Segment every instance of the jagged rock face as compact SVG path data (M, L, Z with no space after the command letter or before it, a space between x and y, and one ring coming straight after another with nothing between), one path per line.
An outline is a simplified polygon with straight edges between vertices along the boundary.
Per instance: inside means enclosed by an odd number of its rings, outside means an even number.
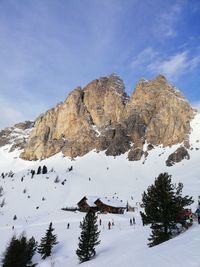
M165 78L161 75L151 81L140 81L137 85L135 90L129 99L125 93L123 81L117 75L109 75L111 76L101 78L90 83L83 90L79 87L72 91L64 102L46 112L36 120L34 129L32 131L29 140L21 157L25 159L32 160L48 157L60 151L66 155L71 157L82 156L93 149L102 150L106 150L106 154L115 156L129 151L128 156L129 160L139 160L143 154L143 146L145 141L152 145L162 144L166 146L186 141L190 130L190 121L194 112L188 103L181 94L168 84Z
M110 145L110 138L109 132L113 124L118 123L122 114L126 99L126 95L124 91L124 85L121 79L114 75L112 75L92 82L83 89L79 88L75 89L67 98L65 102L50 110L36 120L35 128L34 128L30 137L29 142L24 152L21 156L26 159L46 158L62 150L64 154L72 157L81 156L93 149L97 148L101 150L104 149L106 141ZM98 131L104 131L105 135L99 136ZM104 138L108 133L108 138Z
M16 149L20 149L18 150L24 149L25 146L30 133L34 125L34 122L28 121L27 121L20 123L16 124L12 127L6 128L4 130L0 131L0 147L12 144L9 151L11 152L15 150Z
M146 139L147 143L156 144L162 144L165 146L176 144L182 142L186 137L190 130L190 121L193 115L193 111L189 104L179 91L178 91L172 86L168 84L164 76L160 75L157 78L151 81L147 81L141 80L138 84L130 99L129 109L135 108L138 112L142 114L147 128L146 135Z
M123 112L125 107L125 104L127 100L127 97L124 90L125 88L122 80L118 77L114 75L110 75L112 76L102 78L94 81L89 84L83 91L84 97L84 103L93 120L94 125L98 128L103 128L105 127L121 121Z
M167 167L168 166L172 166L176 163L180 162L184 159L185 159L189 160L190 158L189 154L186 148L184 147L179 147L174 153L170 154L166 162Z

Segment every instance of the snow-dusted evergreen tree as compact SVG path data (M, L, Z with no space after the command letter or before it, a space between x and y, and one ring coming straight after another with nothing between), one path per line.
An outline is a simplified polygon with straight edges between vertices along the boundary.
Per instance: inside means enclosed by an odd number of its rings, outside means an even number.
M44 165L42 169L42 174L46 174L47 172L48 171L46 166Z
M28 240L27 239L25 235L23 235L18 239L17 240L16 236L13 236L9 244L4 253L2 263L2 267L33 267L37 265L32 263L32 258L34 255L36 251L37 247L37 243L33 237Z
M79 243L78 248L76 251L77 256L78 256L81 263L89 260L95 256L96 255L95 246L100 244L100 241L98 240L100 232L99 230L98 232L97 218L97 216L94 212L90 211L86 214L86 215L84 219L80 226L82 230L81 232L81 236L79 238Z
M155 180L154 184L148 187L147 192L144 192L142 199L145 213L141 212L142 219L144 224L151 224L152 233L149 239L150 243L148 245L151 247L159 244L165 241L170 239L172 237L172 233L176 228L176 223L181 223L181 219L180 215L182 212L184 207L189 205L193 203L192 197L186 196L182 197L183 184L179 183L177 186L172 184L171 180L171 176L167 173L161 173Z
M37 171L37 175L40 174L41 174L41 166L39 166Z
M47 228L46 234L41 240L41 242L38 248L38 251L41 255L42 259L44 259L49 256L51 255L53 246L59 243L57 241L57 237L54 233L53 235L54 228L52 226L52 222L51 222L48 229Z

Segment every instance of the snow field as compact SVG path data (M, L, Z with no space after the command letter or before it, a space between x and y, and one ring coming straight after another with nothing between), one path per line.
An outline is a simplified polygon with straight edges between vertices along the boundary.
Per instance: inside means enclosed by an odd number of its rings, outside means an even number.
M13 224L17 235L25 231L28 237L34 236L38 242L52 221L60 243L55 248L53 258L41 262L38 254L35 258L35 262L39 262L38 267L50 267L79 266L76 252L80 230L79 224L85 214L62 211L61 208L74 206L85 195L104 197L110 197L114 196L134 206L141 201L142 194L161 172L167 172L172 175L172 183L182 182L184 186L183 194L192 195L195 201L192 206L193 212L196 208L197 202L200 191L200 115L197 114L191 124L192 128L190 136L191 149L189 150L190 160L184 160L170 168L164 164L168 157L179 145L164 148L160 145L148 152L149 156L137 162L128 162L126 154L114 158L105 156L104 152L97 153L93 151L83 157L79 157L74 160L64 157L60 153L42 161L30 162L19 159L20 150L8 154L9 146L0 148L0 174L12 170L15 174L13 178L9 177L0 178L0 185L4 190L4 195L0 197L0 201L5 198L6 205L0 209L0 254L5 250L5 246L13 233L12 228ZM123 215L108 214L99 216L104 224L100 227L101 233L101 243L97 248L97 257L89 262L83 264L80 266L111 267L155 267L200 267L199 249L200 245L200 226L196 224L186 232L171 240L153 248L148 248L147 244L150 231L149 227L143 227L140 220L139 211L134 212L136 219L136 227L130 226L129 221L134 213L127 213ZM30 169L37 171L38 166L47 165L48 171L53 168L55 172L49 172L45 174L36 175L31 180ZM116 224L112 230L107 230L107 222L113 219ZM54 182L57 175L60 180L59 184ZM68 169L72 165L73 169L70 173ZM65 229L69 221L70 229ZM12 219L16 213L17 221ZM66 179L65 185L60 183Z

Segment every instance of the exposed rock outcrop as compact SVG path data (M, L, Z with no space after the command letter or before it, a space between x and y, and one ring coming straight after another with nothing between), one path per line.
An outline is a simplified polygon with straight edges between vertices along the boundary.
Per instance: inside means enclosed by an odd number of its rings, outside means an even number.
M25 145L27 144L27 140L34 125L34 122L28 121L24 121L26 122L19 123L13 126L14 127L5 128L4 130L0 131L0 147L7 145L11 145L12 144L9 151L11 152L15 150L16 149L20 149L18 150L24 149Z
M165 146L181 143L186 137L190 130L190 125L189 123L193 115L193 111L189 104L179 91L169 84L164 76L160 75L155 79L150 81L146 81L142 80L138 83L135 90L130 98L129 109L135 108L138 112L142 114L147 127L146 134L146 142L154 145L158 144L162 144Z
M144 153L144 151L140 148L134 148L136 149L131 149L128 154L128 159L131 161L136 161L140 160Z
M166 162L167 167L168 166L172 166L176 163L180 162L184 159L185 159L189 160L190 158L189 154L186 148L182 146L178 148L174 153L170 154Z
M143 146L145 142L151 144L151 146L161 144L168 146L186 141L190 130L190 121L193 117L194 111L179 91L169 84L167 82L164 76L160 75L153 80L147 81L142 80L137 84L133 93L130 98L125 93L123 81L115 74L92 81L83 89L79 87L72 91L64 102L49 110L38 118L36 122L24 151L21 155L22 158L30 160L45 158L61 151L67 156L74 157L81 156L94 149L101 150L106 150L106 154L115 156L130 151L128 155L129 160L139 160L143 154Z

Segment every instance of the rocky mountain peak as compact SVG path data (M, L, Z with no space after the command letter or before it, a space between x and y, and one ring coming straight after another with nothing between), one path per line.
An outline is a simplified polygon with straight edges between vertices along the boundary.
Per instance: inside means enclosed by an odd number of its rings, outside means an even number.
M163 75L158 75L155 79L147 81L140 81L136 86L135 90L131 96L130 103L130 107L134 107L139 113L143 114L144 121L147 126L146 135L146 139L148 143L157 144L162 144L165 146L180 143L185 139L186 133L189 133L190 127L189 122L193 116L194 111L186 100L182 95L175 87L168 83L166 79Z
M154 100L155 103L156 101L155 97L165 96L166 94L166 97L179 97L181 101L182 100L186 100L179 90L174 86L169 83L168 82L164 75L159 75L152 80L145 80L143 79L138 82L135 89L132 94L131 97L135 102L138 98L139 101L141 101L141 97L146 97L152 98L151 101L153 103L152 101L154 97L155 102Z
M161 74L157 75L159 76L156 76L154 80L160 83L167 83L167 80L165 76Z
M163 75L158 75L154 80L140 80L130 98L126 95L124 83L121 78L114 74L97 79L91 82L83 88L79 87L75 88L68 96L64 102L49 110L37 119L26 146L20 157L30 160L40 159L48 157L62 151L64 155L72 157L81 156L94 149L99 150L105 150L106 154L115 156L127 152L129 160L139 160L143 155L147 156L148 152L144 150L144 142L148 143L152 147L156 145L170 146L174 144L186 142L190 131L190 121L195 113L190 105L176 88L169 84Z
M113 74L104 77L100 77L99 79L94 80L86 86L87 88L87 90L100 90L104 92L111 91L113 91L113 93L117 93L123 95L125 94L125 86L123 81L117 74L113 73Z

